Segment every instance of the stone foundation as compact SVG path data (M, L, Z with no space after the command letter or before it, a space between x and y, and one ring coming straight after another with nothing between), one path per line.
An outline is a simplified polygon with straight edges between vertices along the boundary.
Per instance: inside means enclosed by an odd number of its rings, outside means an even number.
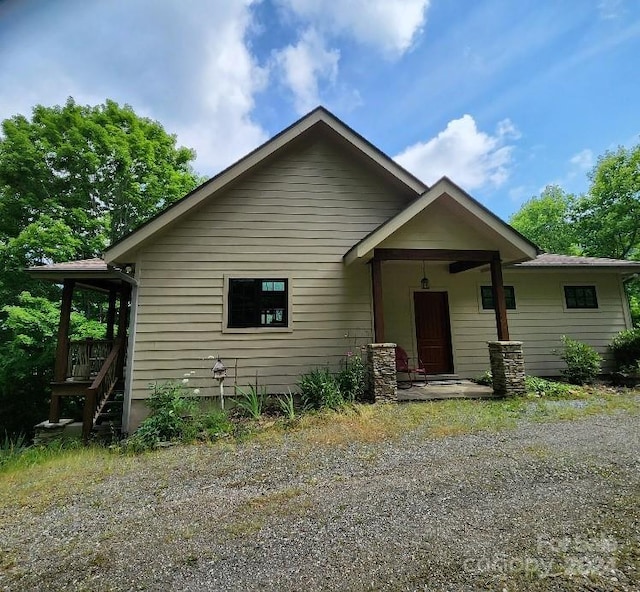
M370 400L377 402L397 402L397 384L396 373L395 352L396 344L392 343L375 343L366 345L366 359L365 364L367 380L367 391Z
M526 390L525 383L525 369L522 342L516 341L493 341L488 343L490 359L490 364L493 382L493 390L496 395L505 397L525 394Z

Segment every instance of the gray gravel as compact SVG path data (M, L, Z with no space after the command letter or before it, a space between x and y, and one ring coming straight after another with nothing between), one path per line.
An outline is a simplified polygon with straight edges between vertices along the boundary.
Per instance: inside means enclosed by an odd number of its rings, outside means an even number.
M172 448L137 459L82 494L69 493L64 507L0 515L0 590L11 590L493 590L640 590L640 417L623 413L558 423L521 423L517 429L432 440L419 429L398 440L375 443L311 446L292 436L279 444Z

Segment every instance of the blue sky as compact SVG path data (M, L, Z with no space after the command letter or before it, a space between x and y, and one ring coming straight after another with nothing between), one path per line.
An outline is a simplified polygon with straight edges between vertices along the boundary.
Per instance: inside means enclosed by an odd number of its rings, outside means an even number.
M640 142L640 1L631 0L323 0L0 0L0 120L18 113L28 115L35 104L62 104L69 95L84 104L99 104L107 98L131 105L138 113L158 120L185 145L197 149L196 169L202 174L214 174L320 103L429 184L445 173L504 219L547 184L556 183L574 193L588 188L587 174L603 151Z

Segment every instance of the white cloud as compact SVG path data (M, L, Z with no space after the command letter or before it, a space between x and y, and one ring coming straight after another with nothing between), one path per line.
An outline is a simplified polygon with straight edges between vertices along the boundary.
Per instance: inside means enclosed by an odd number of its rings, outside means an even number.
M0 119L19 113L29 114L36 103L47 105L62 104L70 94L80 104L98 104L109 98L132 106L138 114L160 120L167 131L177 134L179 143L196 149L198 156L196 167L200 173L211 174L230 164L266 139L267 134L252 118L256 96L265 85L267 74L251 51L247 38L253 32L252 11L255 0L229 0L211 3L206 0L185 0L184 4L159 3L154 0L112 0L108 3L87 3L82 0L68 0L44 11L36 10L26 2L15 21L0 23Z
M267 136L264 130L251 119L255 94L264 88L268 77L267 71L259 66L247 47L245 37L251 25L251 15L244 2L226 3L228 13L215 21L215 25L207 31L202 43L201 68L198 86L194 92L199 96L200 108L197 117L190 118L177 128L179 139L186 145L196 147L198 168L209 173L215 172L239 158L264 141Z
M592 150L588 149L584 149L570 158L569 163L582 172L589 170L593 167L594 163L594 156Z
M346 34L367 45L374 46L391 55L400 55L409 49L424 25L430 0L347 0L326 2L326 0L280 0L280 4L300 18L324 32L334 35Z
M496 127L496 132L499 138L519 139L521 136L520 132L509 118L499 121Z
M601 19L608 20L615 19L619 17L621 13L623 8L622 4L622 0L601 0L598 4L598 8Z
M320 102L319 93L319 80L334 84L337 76L340 54L338 50L329 50L325 47L324 40L315 29L311 28L305 31L298 42L294 45L290 45L275 53L275 64L286 84L293 92L296 111L300 114L304 114Z
M446 129L430 140L412 145L394 157L401 165L429 184L446 175L466 189L473 190L487 185L500 186L508 179L513 147L506 141L518 137L518 131L508 119L500 122L494 135L478 130L476 123L472 116L467 114L462 117L448 122Z

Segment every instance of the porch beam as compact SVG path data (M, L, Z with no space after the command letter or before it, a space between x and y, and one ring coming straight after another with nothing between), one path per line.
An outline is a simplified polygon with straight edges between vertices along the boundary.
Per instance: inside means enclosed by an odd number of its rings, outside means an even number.
M371 262L372 294L373 298L374 333L375 343L384 343L384 325L383 302L382 279L382 260L374 256Z
M438 249L384 249L374 249L374 259L379 259L380 261L395 260L441 261L453 261L458 262L471 261L483 263L489 263L496 255L499 257L499 251L483 250Z
M479 267L488 263L484 261L457 261L450 264L449 267L449 274L456 274L462 272Z
M501 259L499 253L492 258L490 264L491 274L492 291L495 313L498 341L510 341L507 315L505 294L503 280Z

